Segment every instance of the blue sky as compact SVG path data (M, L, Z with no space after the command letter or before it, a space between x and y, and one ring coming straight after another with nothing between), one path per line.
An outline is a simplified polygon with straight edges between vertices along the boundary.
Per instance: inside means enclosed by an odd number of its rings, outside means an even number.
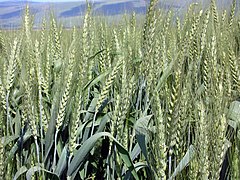
M77 2L83 2L84 1L85 2L87 0L17 0L20 1L27 1L31 2L29 1L36 2L74 2L72 1ZM99 1L97 2L102 1L104 0L88 0L89 2L93 2L96 1L94 2ZM7 0L0 0L0 2L9 1ZM108 0L111 1L115 1L113 0Z
M72 2L73 1L78 2L87 1L85 0L16 0L19 1L25 1L40 2ZM102 0L88 0L89 2L96 1L104 1ZM0 0L0 2L9 1L7 0ZM115 1L113 0L108 0L111 1Z
M36 2L85 2L86 0L17 0L15 1L21 1L19 2L23 1ZM88 0L90 2L100 2L105 0ZM9 0L4 0L0 0L0 2L9 1ZM113 1L113 2L116 0L109 0L110 2ZM145 1L143 0L138 0L141 1ZM12 1L14 0L10 0L11 1ZM120 0L123 1L125 0ZM180 0L175 0L178 1Z
M23 1L36 2L86 2L86 0L17 0L15 1L21 1L19 2ZM100 2L105 0L88 0L88 2ZM0 0L0 2L9 1L9 0L4 0ZM116 0L109 0L110 2L113 1L113 2ZM141 1L145 1L143 0L138 0ZM10 0L11 1L12 1L14 0ZM125 0L120 0L123 1Z
M84 0L31 0L29 1L42 2L62 2L75 1L79 1L77 2L82 1L86 1Z
M77 2L86 1L84 0L28 0L26 1L39 2L71 2L69 1L73 2L73 1ZM3 2L8 0L0 0L0 2ZM19 0L17 1L21 1L23 0Z
M77 2L82 2L87 0L28 0L26 1L39 2L74 2L72 1ZM89 2L96 1L102 1L100 0L88 0ZM3 2L8 0L0 0L0 2ZM24 1L22 0L17 0L20 1ZM25 1L27 0L23 0Z

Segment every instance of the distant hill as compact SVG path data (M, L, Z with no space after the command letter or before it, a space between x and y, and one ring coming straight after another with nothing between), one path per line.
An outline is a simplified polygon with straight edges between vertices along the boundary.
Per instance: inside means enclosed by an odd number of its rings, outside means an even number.
M40 27L41 22L44 16L48 16L50 12L54 12L54 16L66 27L70 27L73 25L79 25L79 19L85 14L86 6L85 2L57 2L53 3L33 2L28 2L23 0L17 1L10 1L0 2L0 28L19 28L21 24L22 20L22 16L24 13L24 9L27 3L29 4L31 12L34 16L35 21L33 26L36 28ZM111 19L116 16L117 17L125 13L130 13L135 12L138 14L145 14L147 7L149 1L141 0L102 0L100 1L96 1L92 6L93 14L98 15L111 16ZM159 2L159 8L179 10L186 9L188 5L192 2L196 2L197 0L165 0ZM220 0L219 3L221 7L225 7L230 5L229 0ZM207 4L207 0L203 3ZM198 0L198 1L203 2L202 0Z

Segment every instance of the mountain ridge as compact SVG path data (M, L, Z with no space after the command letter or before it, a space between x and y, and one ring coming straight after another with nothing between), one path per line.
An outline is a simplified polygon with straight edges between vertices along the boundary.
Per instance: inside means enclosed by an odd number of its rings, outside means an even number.
M35 18L34 27L39 28L41 24L42 19L50 13L54 12L54 16L60 21L61 21L64 27L70 27L74 25L79 25L79 19L85 14L86 6L85 1L81 1L77 2L76 1L60 2L47 2L25 1L27 0L19 1L8 0L0 2L0 28L10 29L15 28L21 27L22 17L26 4L29 4L31 14L33 14ZM113 1L105 0L97 1L92 5L93 15L101 15L115 17L119 16L126 13L130 14L134 12L137 14L145 14L148 5L147 1L143 0L117 0ZM170 0L166 1L160 1L158 5L160 8L168 10L170 9L177 10L182 9L186 9L189 4L193 2L197 2L197 0ZM222 6L229 5L225 0L219 0L222 2Z

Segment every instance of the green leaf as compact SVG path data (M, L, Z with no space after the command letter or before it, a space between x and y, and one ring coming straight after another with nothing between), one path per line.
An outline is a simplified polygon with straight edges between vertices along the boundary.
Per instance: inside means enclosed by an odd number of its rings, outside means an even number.
M149 168L149 167L146 162L138 162L134 164L134 166L137 172L141 169L144 168Z
M173 60L172 60L166 68L165 68L161 77L159 80L156 89L157 87L157 91L160 90L163 85L165 85L165 82L170 75L171 75L172 71L173 68L175 63L176 63L178 56Z
M141 134L148 135L148 125L150 120L152 116L153 115L149 115L144 117L143 117L137 120L134 126L134 128L136 131L136 132Z
M148 155L147 146L148 138L149 140L148 133L149 132L148 125L150 120L152 116L153 115L148 115L150 116L143 117L137 120L137 121L134 126L134 128L136 131L136 138L138 143L145 158L149 165Z
M99 126L101 122L102 118L103 117L98 117L95 122L94 125L95 126ZM93 121L88 121L88 122L85 127L86 128L91 128L92 127L92 123L89 123Z
M101 118L101 121L99 125L99 127L97 131L98 132L102 132L104 129L106 125L106 124L110 119L111 113L110 112L106 114Z
M146 162L136 162L138 163L134 164L134 167L136 170L137 173L140 169L146 168L150 168L149 167ZM124 180L128 180L131 179L131 172L129 171L128 170L125 176L124 175Z
M59 179L59 177L55 174L54 173L47 170L39 166L33 166L35 167L31 167L27 172L26 175L26 179L28 180L32 180L32 176L37 172L39 171L43 171L53 176L51 179L55 178L53 179Z
M106 50L107 49L104 49L100 50L90 57L89 56L89 60L92 59L93 59L99 54Z
M14 117L13 122L15 126L15 135L19 135L20 134L22 129L21 124L21 117L19 111L20 110L17 110L15 118Z
M147 161L148 161L148 154L146 144L146 138L144 134L136 134L136 138L139 145L144 156Z
M96 105L98 100L98 98L94 98L91 102L89 107L88 108L88 109L83 121L84 122L88 121L93 114L93 113L95 110Z
M195 149L193 145L190 145L190 146L184 157L182 159L178 165L175 169L173 174L172 175L169 179L170 180L171 180L177 176L190 162L193 158L195 154Z
M60 177L62 174L64 170L67 166L67 146L65 146L61 154L60 158L58 162L54 173Z
M14 177L13 180L17 180L20 176L26 172L27 172L28 169L24 166L22 166L17 172Z
M138 119L134 125L134 129L135 129L137 135L143 135L147 137L148 140L149 138L149 130L150 132L148 125L150 120L152 116L153 115L148 115L150 116L141 117L143 118Z
M45 152L44 163L47 159L48 161L48 156L54 141L55 129L55 124L56 126L55 118L57 117L55 117L53 112L50 113L52 113L50 119L48 126L48 127L44 141L45 141ZM56 111L56 108L55 110L54 107L52 111Z
M18 142L16 142L12 148L8 155L7 161L11 160L13 158L19 147L18 144ZM30 131L27 131L23 137L22 142L23 140L23 145L32 135Z
M89 120L83 124L80 125L77 130L76 136L78 137L83 131L87 126L87 125L91 123L91 120Z
M100 81L104 79L109 73L111 71L107 71L103 73L98 76L94 79L90 81L84 86L83 90L87 90L86 89L91 87L96 84Z
M228 118L234 121L238 124L239 124L240 120L240 103L239 101L235 101L231 103L228 113Z
M2 141L0 142L3 142L4 147L5 146L9 144L11 142L16 140L19 136L17 135L13 135L15 136L10 136L2 137Z
M131 152L130 156L132 160L132 161L136 159L141 152L141 149L138 143L134 146L134 147L132 151Z
M139 179L135 169L129 155L128 151L109 133L105 132L101 132L96 134L95 134L85 141L81 147L77 150L71 162L70 163L67 173L67 176L72 178L73 179L75 177L71 177L80 167L84 162L87 157L88 154L94 146L99 139L104 136L107 136L112 139L115 143L118 151L121 157L125 164L132 173L135 179L137 180Z
M229 120L228 123L229 127L230 126L236 131L238 126L237 122L232 120Z

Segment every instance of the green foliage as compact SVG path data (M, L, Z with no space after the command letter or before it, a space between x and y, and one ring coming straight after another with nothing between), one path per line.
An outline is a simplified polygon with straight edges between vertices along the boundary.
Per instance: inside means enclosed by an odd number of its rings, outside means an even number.
M218 10L215 0L212 0L209 8L203 10L195 4L190 6L184 19L177 18L173 11L166 12L156 8L157 0L152 0L148 9L144 24L134 14L130 17L125 16L120 24L112 25L91 15L91 7L89 6L84 19L83 28L63 29L53 17L49 22L44 20L40 31L32 30L33 20L29 13L29 7L27 6L21 31L0 31L0 179L193 179L239 179L240 152L239 137L240 107L237 99L240 95L240 74L238 70L240 66L240 27L240 17L235 13L236 1L234 1L230 12Z

